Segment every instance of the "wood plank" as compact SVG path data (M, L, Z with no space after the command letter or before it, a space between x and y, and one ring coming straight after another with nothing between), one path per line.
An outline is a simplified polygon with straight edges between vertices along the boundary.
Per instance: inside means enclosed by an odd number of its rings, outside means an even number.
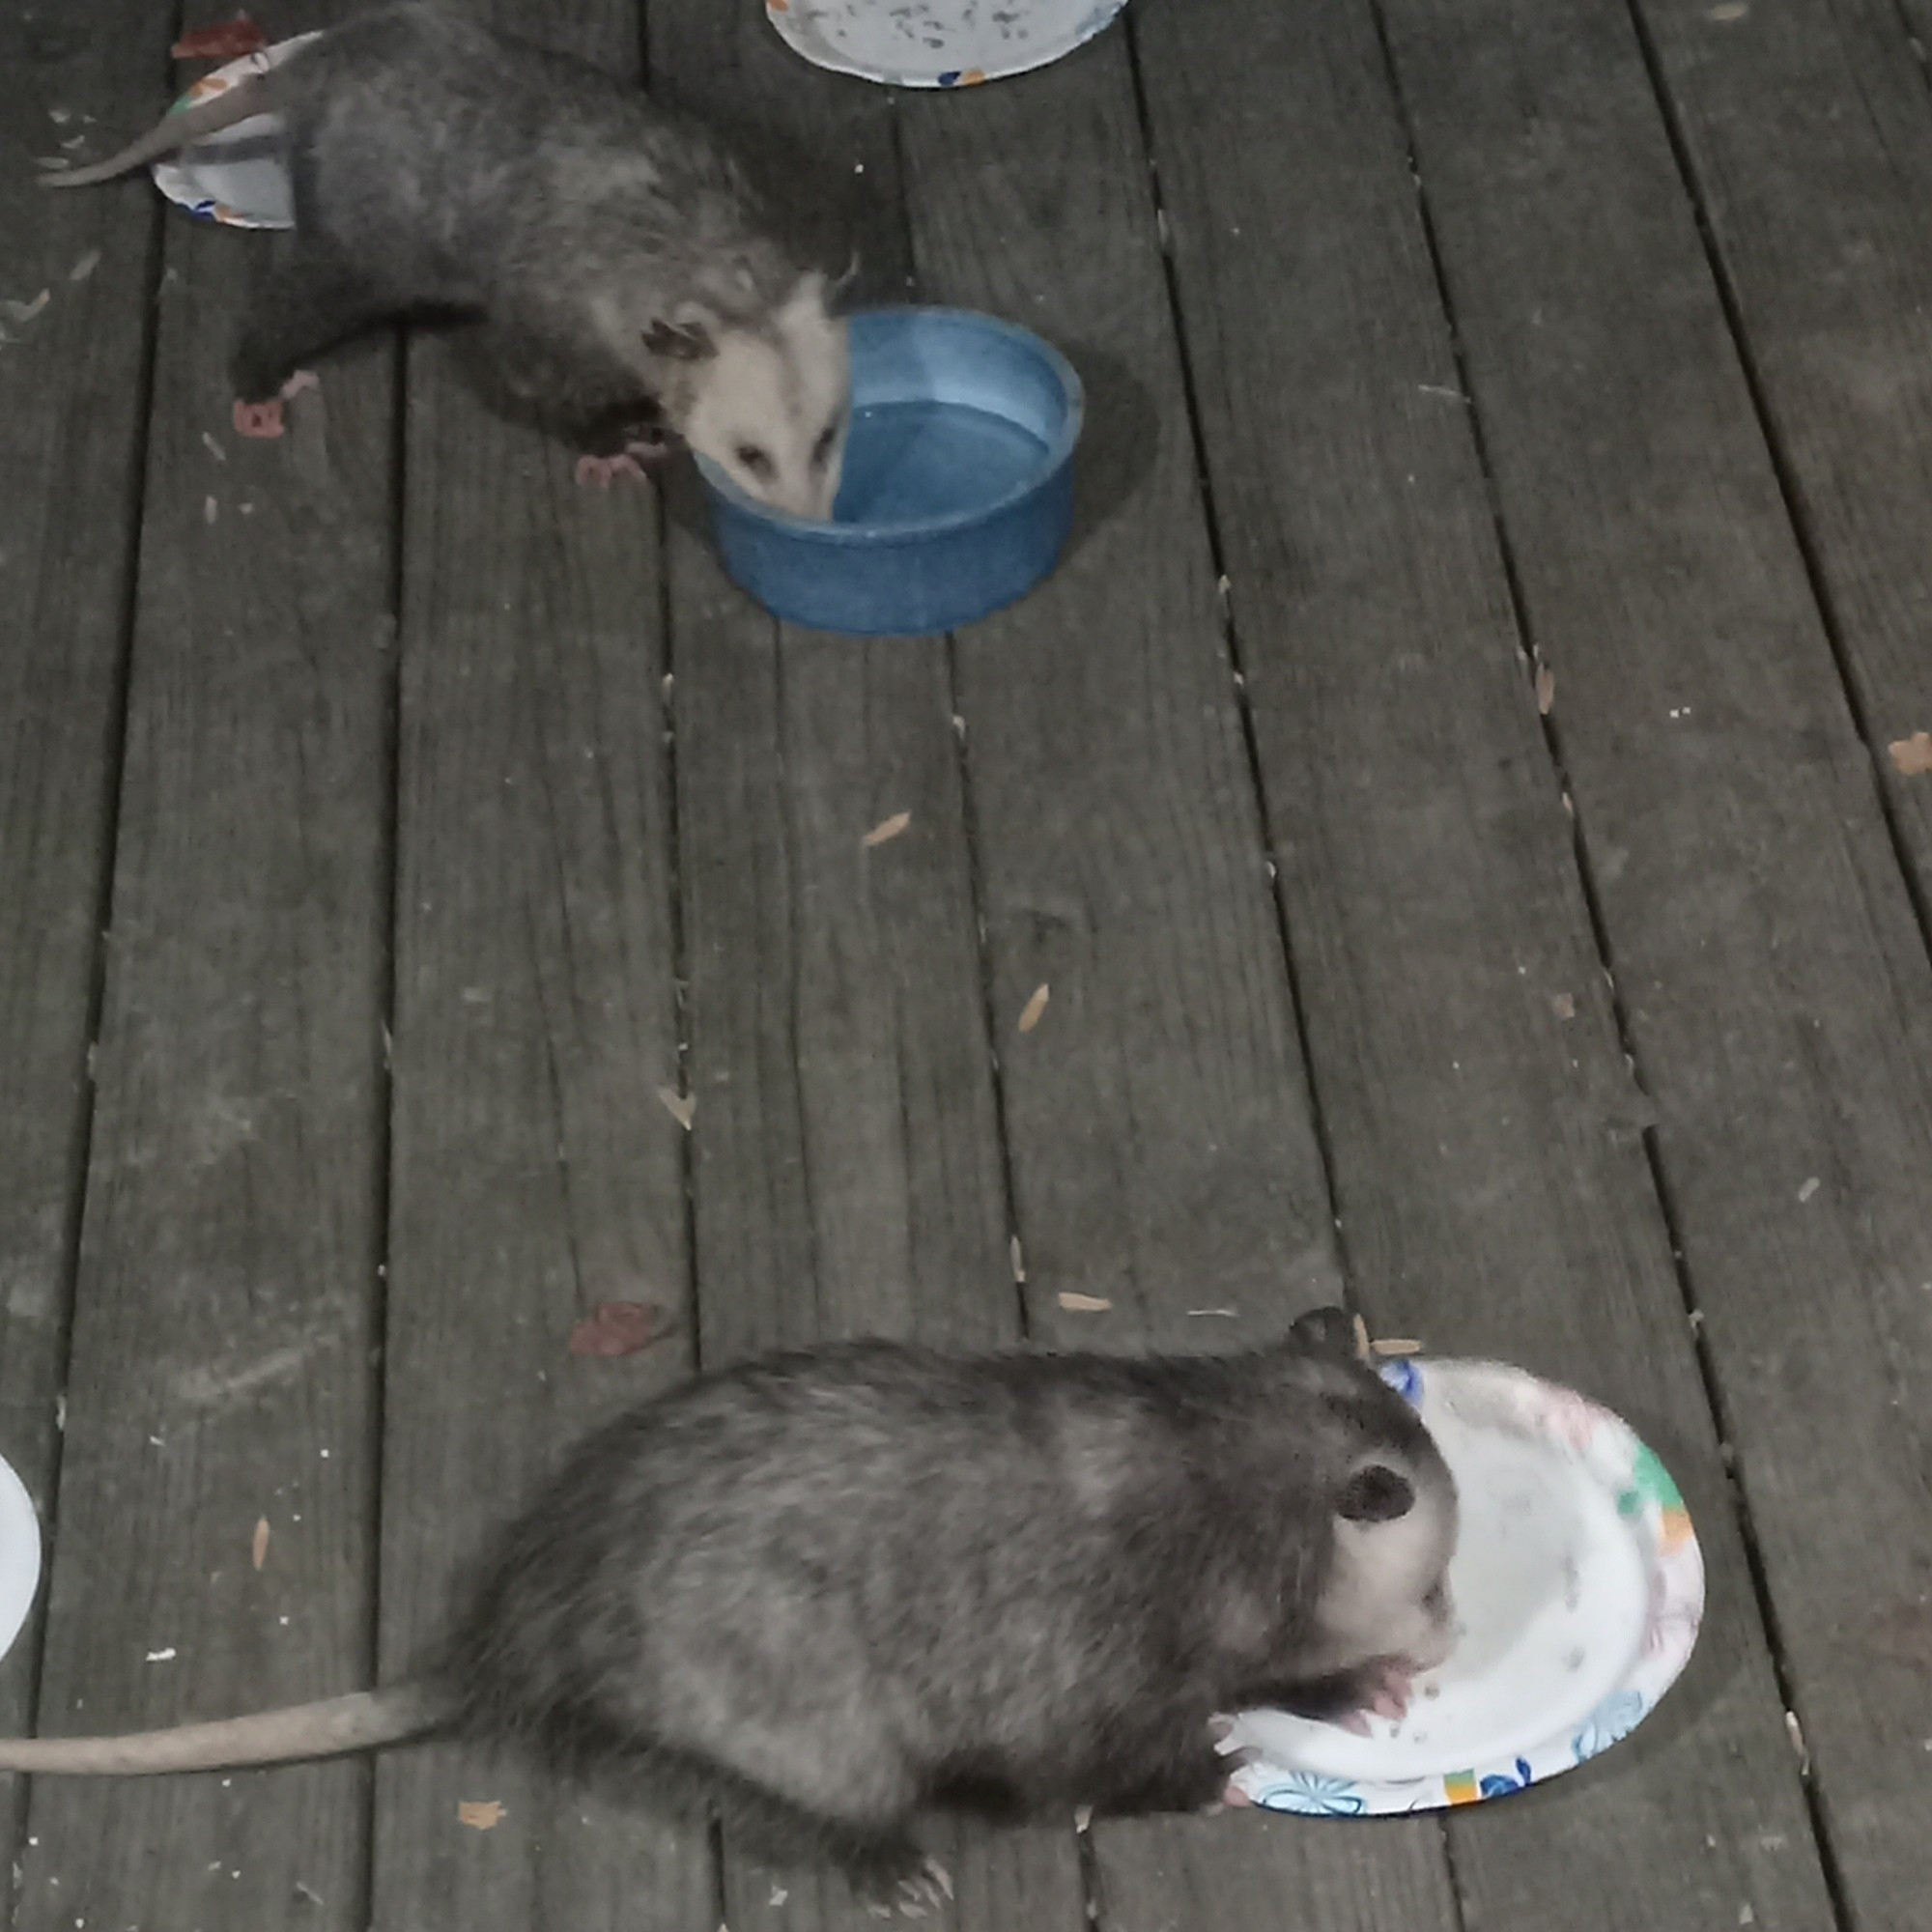
M167 220L111 919L40 1715L44 1732L106 1731L310 1697L363 1681L369 1666L374 1317L380 1197L390 560L386 487L392 385L381 359L332 372L283 444L242 444L228 430L227 346L264 242ZM277 1921L299 1894L315 1925L359 1926L366 1774L353 1763L224 1778L37 1784L17 1908L23 1927L149 1923L241 1927ZM99 190L102 251L98 300L144 303L134 270L154 190L136 183ZM152 117L164 42L131 34L147 82L71 103L97 116L96 150ZM131 355L143 324L102 313L98 354ZM112 627L112 556L76 609ZM130 377L97 366L98 412L112 412ZM250 1551L260 1519L271 1531L259 1572Z
M1932 670L1922 644L1932 579L1924 535L1932 490L1925 453L1932 431L1932 105L1922 63L1932 20L1922 0L1811 0L1800 7L1638 9L1747 341L1788 489L1797 507L1870 748L1918 883L1921 921L1932 896L1932 782L1898 773L1888 745L1932 726ZM1900 18L1916 29L1920 46L1909 44Z
M724 582L686 507L671 545L681 835L690 954L696 1211L702 1354L712 1364L783 1343L867 1332L982 1347L1016 1339L1019 1310L1009 1266L1005 1189L980 978L972 882L944 647L936 640L864 642L778 628ZM653 83L746 129L766 164L794 157L785 202L795 218L813 204L844 209L872 292L902 287L906 257L888 95L802 68L754 11L652 0ZM956 1882L952 1918L965 1932L1083 1922L1080 1874L1071 1830L988 1833L942 1827L931 1837ZM872 1926L840 1880L764 1870L726 1842L724 1917L733 1929ZM911 815L902 835L867 849L864 835L900 810Z
M1900 1400L1902 1364L1932 1340L1932 1242L1921 1211L1932 1180L1932 1109L1924 1049L1932 1035L1932 973L1703 256L1627 16L1612 7L1438 9L1403 0L1390 14L1425 181L1532 634L1557 679L1554 724L1576 798L1630 1037L1660 1117L1657 1146L1690 1291L1701 1310L1843 1891L1854 1922L1887 1925L1917 1911L1923 1867L1914 1789L1932 1723L1932 1690L1921 1673L1870 1655L1871 1618L1920 1597L1932 1559L1923 1419Z
M1207 1349L1260 1339L1339 1287L1330 1223L1206 533L1123 36L1118 30L1053 69L963 97L906 98L900 110L921 295L1017 316L1067 349L1092 384L1092 435L1082 453L1083 533L1059 574L1029 600L956 639L957 671L991 957L993 1001L1034 1332L1068 1346ZM1105 1922L1122 1929L1276 1918L1292 1897L1322 1923L1411 1929L1456 1922L1434 1823L1403 1822L1364 1842L1250 1814L1097 1826L1092 1840ZM1051 990L1037 1028L1020 1036L1017 1017L1038 984ZM1097 1315L1063 1309L1068 1292L1111 1303Z
M34 155L61 156L63 142L92 133L84 114L107 129L135 125L154 109L153 72L164 46L164 22L140 35L118 31L115 0L90 0L51 18L8 21L0 66L0 296L31 306L45 288L48 301L31 320L0 322L0 904L7 908L9 939L0 960L0 1056L10 1103L0 1111L0 1450L45 1513L58 1465L56 1397L63 1381L73 1255L93 1096L87 1075L118 765L128 596L136 544L156 208L135 195L49 195L38 187ZM0 1665L0 1724L14 1733L32 1721L39 1614ZM13 1859L13 1805L0 1822L0 1858Z
M439 344L412 342L406 475L393 1199L384 1490L383 1662L395 1675L439 1625L454 1577L502 1513L533 1489L565 1447L609 1411L686 1374L691 1356L683 1132L657 1091L680 1086L668 778L663 736L661 580L653 505L645 490L581 491L567 451L492 418L460 385ZM378 1769L373 1919L378 1924L650 1926L711 1932L716 1866L707 1833L621 1808L479 1751L440 1745L386 1760ZM638 15L626 0L586 0L535 20L504 6L496 18L624 72L638 62ZM603 1299L655 1303L680 1322L677 1339L627 1359L572 1356L570 1330ZM506 1814L486 1832L460 1823L458 1804L495 1800Z
M1646 1105L1628 1078L1572 852L1572 836L1515 643L1510 605L1375 22L1363 15L1213 0L1185 36L1152 14L1137 26L1238 634L1282 865L1345 1239L1372 1315L1450 1353L1493 1353L1587 1387L1630 1415L1686 1484L1711 1566L1712 1611L1700 1656L1665 1712L1628 1747L1551 1791L1452 1825L1456 1875L1469 1922L1612 1927L1755 1922L1816 1927L1831 1916L1771 1668L1640 1136ZM1520 257L1492 264L1492 303L1529 313ZM1513 174L1495 165L1482 179L1499 225L1520 218ZM1270 129L1294 128L1294 167L1276 166ZM1570 465L1601 443L1550 442ZM1629 327L1630 296L1603 312Z

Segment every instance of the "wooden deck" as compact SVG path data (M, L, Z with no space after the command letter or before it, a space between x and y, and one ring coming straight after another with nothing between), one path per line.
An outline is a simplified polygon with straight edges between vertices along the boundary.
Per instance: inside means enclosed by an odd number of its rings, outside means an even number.
M1500 1807L1366 1830L1251 1816L961 1839L958 1932L1291 1926L1314 1932L1904 1932L1932 1923L1932 1443L1918 1368L1932 1360L1932 777L1898 772L1888 747L1932 725L1932 154L1928 0L1149 0L1079 55L1021 82L904 99L805 68L744 0L585 1L496 10L749 128L837 254L856 236L870 288L1009 313L1065 344L1091 385L1079 538L1059 576L1014 611L948 641L866 644L779 630L721 579L688 490L579 493L565 457L482 415L425 339L330 361L281 445L232 438L222 368L241 294L273 244L194 227L139 186L43 196L33 158L144 126L167 97L171 11L124 0L0 3L0 298L47 305L0 336L0 1436L42 1503L52 1563L43 1612L0 1670L0 1722L87 1731L327 1693L403 1665L463 1553L589 1418L691 1368L819 1334L1225 1348L1345 1289L1378 1325L1577 1382L1629 1414L1683 1478L1711 1560L1712 1611L1693 1669L1653 1724L1594 1767ZM15 1789L5 1825L17 1932L801 1931L869 1924L843 1896L448 1749L242 1776ZM675 1339L621 1362L571 1355L571 1326L608 1297L675 1310ZM267 6L278 33L336 9ZM689 1135L657 1094L696 1096Z

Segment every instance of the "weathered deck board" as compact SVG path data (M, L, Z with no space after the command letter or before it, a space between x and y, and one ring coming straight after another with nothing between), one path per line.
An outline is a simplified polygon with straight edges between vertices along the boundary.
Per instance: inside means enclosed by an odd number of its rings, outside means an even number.
M1019 607L959 636L955 655L990 952L991 985L1033 1332L1063 1346L1223 1348L1262 1339L1338 1288L1329 1220L1206 534L1124 44L1115 36L1054 68L971 99L907 97L900 106L920 295L1015 314L1069 349L1094 387L1093 436L1083 451L1084 534L1055 580ZM1378 1832L1372 1873L1360 1843L1249 1814L1095 1826L1093 1843L1103 1922L1121 1929L1236 1921L1260 1900L1307 1899L1363 1928L1450 1927L1456 1920L1432 1824ZM1018 1015L1041 983L1049 1000L1035 1029L1019 1034ZM1104 1313L1064 1310L1066 1292L1108 1300Z
M1413 9L1418 150L1532 630L1558 681L1554 724L1571 775L1634 1051L1659 1111L1658 1144L1690 1289L1701 1310L1847 1899L1857 1923L1889 1926L1918 1911L1923 1884L1921 1783L1932 1690L1923 1673L1871 1654L1873 1620L1921 1600L1932 1560L1924 1421L1904 1396L1913 1365L1931 1343L1932 978L1861 746L1748 402L1624 13L1585 1L1561 8ZM1563 139L1523 140L1525 99ZM1512 57L1475 60L1471 35ZM1512 181L1507 221L1492 185Z
M384 1671L398 1675L438 1626L453 1578L567 1445L616 1406L689 1371L692 1321L681 1129L657 1092L679 1084L668 770L664 742L660 555L649 492L580 490L568 453L493 419L460 387L439 344L412 348L406 468L392 1226L384 1478ZM650 1927L706 1932L717 1922L710 1834L622 1808L479 1752L440 1746L385 1759L378 1769L373 1920L382 1925ZM638 59L638 15L627 0L586 0L523 29L623 71ZM604 1300L650 1302L679 1322L678 1338L625 1360L572 1356L571 1329ZM459 1803L496 1800L506 1815L485 1832L459 1823Z
M1925 647L1932 570L1926 538L1932 469L1932 92L1899 16L1928 37L1923 1L1809 0L1802 6L1752 6L1738 18L1699 9L1639 8L1728 284L1876 762L1915 867L1922 905L1932 904L1932 778L1900 776L1887 752L1890 742L1932 727L1932 656Z
M782 1344L869 1332L984 1347L1014 1339L1018 1326L963 804L943 644L938 639L866 643L775 626L727 584L704 547L681 524L671 547L681 839L690 972L690 1062L696 1097L694 1190L703 1360L714 1364ZM652 0L653 81L680 100L755 126L762 157L808 156L784 199L798 207L839 189L869 285L892 292L903 282L903 220L887 96L863 85L802 72L755 13ZM994 1932L1019 1921L1073 1929L1083 1921L1080 1876L1071 1830L995 1833L960 1829L934 1835L958 1893L949 1917L964 1932ZM873 1925L840 1881L765 1869L735 1853L726 1834L725 1919L735 1930ZM900 811L911 814L903 834L867 848L865 835Z
M45 1516L58 1463L55 1398L63 1382L72 1260L92 1103L88 1059L119 754L126 610L137 536L139 459L145 430L146 318L157 212L135 196L49 195L38 187L34 155L58 156L91 113L110 128L152 110L152 69L164 44L161 23L143 37L119 32L119 0L92 0L51 19L0 19L0 296L30 305L45 288L48 303L31 321L0 323L0 1065L7 1104L0 1108L0 1444ZM31 1625L0 1666L0 1723L14 1731L30 1722L39 1644ZM13 1804L0 1824L0 1858L13 1859Z
M388 668L390 384L381 363L335 370L285 443L243 445L227 426L226 344L257 251L229 235L171 222L160 309L106 980L40 1710L43 1732L110 1730L320 1694L361 1680L369 1666L376 1286ZM354 1763L218 1779L36 1784L18 1911L23 1927L154 1924L255 1928L300 1910L315 1926L358 1927L366 1772ZM146 119L156 101L120 86L92 112ZM259 1574L250 1557L258 1519L270 1529ZM100 267L134 300L127 263ZM148 188L101 189L141 207Z
M1656 1732L1563 1790L1455 1827L1456 1874L1470 1919L1508 1924L1704 1926L1748 1906L1759 1923L1816 1926L1828 1911L1768 1656L1640 1136L1644 1105L1626 1075L1560 799L1516 644L1508 596L1374 21L1365 15L1227 2L1188 28L1152 14L1137 23L1236 624L1275 824L1346 1245L1380 1326L1518 1360L1583 1386L1634 1418L1689 1487L1711 1564L1713 1613L1699 1664ZM1295 166L1279 168L1263 130L1294 128ZM1495 203L1497 227L1523 218L1514 194Z

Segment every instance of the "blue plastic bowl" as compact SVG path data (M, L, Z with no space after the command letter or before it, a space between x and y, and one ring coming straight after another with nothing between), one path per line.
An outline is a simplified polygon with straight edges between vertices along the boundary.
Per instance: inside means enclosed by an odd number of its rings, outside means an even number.
M1072 456L1082 424L1083 395L1078 376L1059 353L1025 328L967 310L910 307L861 311L851 318L853 417L838 497L830 522L798 519L762 507L704 458L698 463L710 495L714 533L726 569L737 583L780 618L814 628L866 636L908 636L945 631L981 618L1025 594L1054 569L1068 533L1072 510Z

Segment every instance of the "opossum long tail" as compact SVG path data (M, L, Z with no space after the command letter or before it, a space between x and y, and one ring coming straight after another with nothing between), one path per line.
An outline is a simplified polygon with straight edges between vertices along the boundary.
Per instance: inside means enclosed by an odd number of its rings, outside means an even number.
M222 1769L315 1759L369 1749L415 1738L439 1727L453 1715L450 1699L427 1683L406 1683L385 1690L360 1692L242 1718L113 1737L0 1740L0 1771L46 1775L129 1776Z
M254 75L208 100L169 112L156 127L109 158L83 167L44 173L40 178L43 187L69 188L102 183L268 110L269 100L262 75Z

